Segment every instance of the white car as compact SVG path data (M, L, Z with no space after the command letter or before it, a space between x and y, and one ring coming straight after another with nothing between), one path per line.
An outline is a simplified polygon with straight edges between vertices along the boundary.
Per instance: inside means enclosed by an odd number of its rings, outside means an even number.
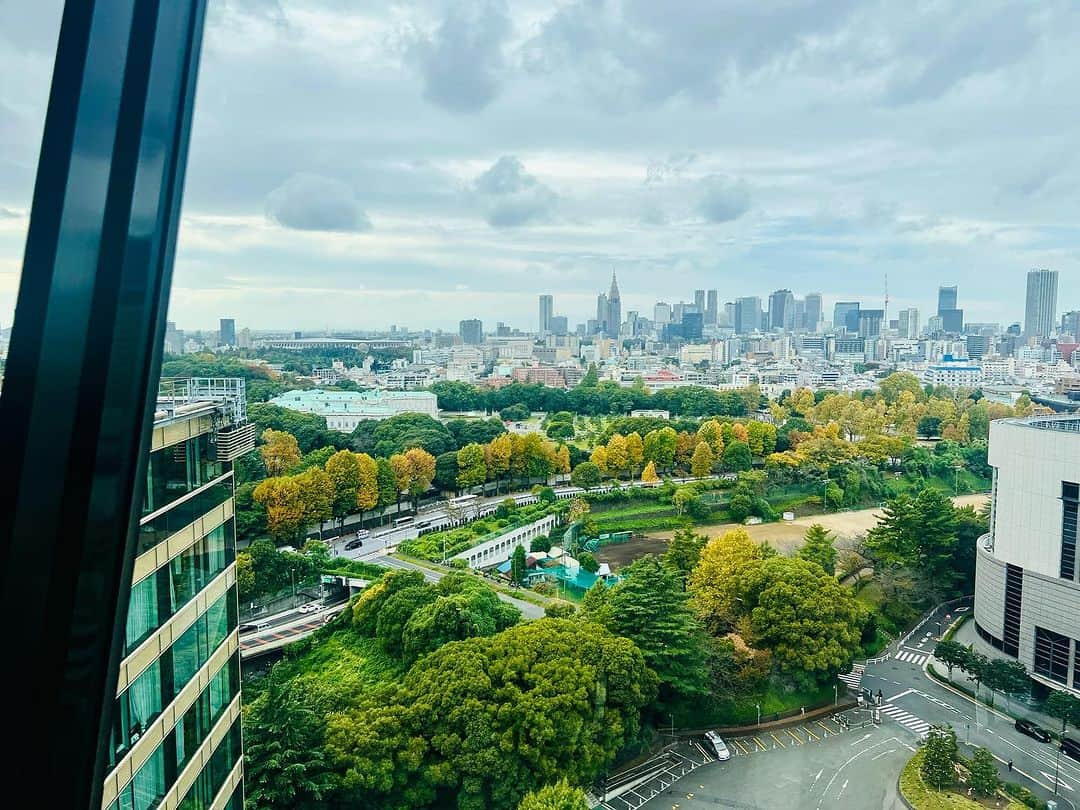
M298 612L302 614L317 612L322 609L322 604L315 602L305 604L300 607Z
M705 735L705 741L712 746L718 761L725 761L731 758L731 753L725 742L717 731L708 731Z

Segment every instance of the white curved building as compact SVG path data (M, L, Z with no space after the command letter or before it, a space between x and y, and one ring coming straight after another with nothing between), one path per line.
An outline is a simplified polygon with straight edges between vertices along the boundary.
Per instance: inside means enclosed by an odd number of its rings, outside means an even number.
M990 424L989 462L994 469L992 514L989 533L980 539L977 559L974 613L979 635L998 649L1022 662L1036 680L1057 689L1065 688L1080 695L1080 562L1077 557L1077 522L1080 481L1080 415L998 420Z

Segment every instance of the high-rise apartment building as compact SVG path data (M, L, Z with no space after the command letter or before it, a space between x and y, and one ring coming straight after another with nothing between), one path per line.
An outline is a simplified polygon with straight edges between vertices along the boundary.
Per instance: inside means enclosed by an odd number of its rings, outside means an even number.
M807 330L811 332L819 332L823 318L823 305L821 293L812 292L807 294L805 298L805 305L804 325Z
M234 319L223 318L219 320L219 345L234 347L237 345L237 341L235 323Z
M835 303L834 308L833 326L836 330L842 328L850 333L854 334L858 332L858 315L860 308L860 302L842 302Z
M1063 314L1061 322L1061 333L1072 336L1074 340L1080 336L1080 311L1074 310Z
M907 308L900 311L898 317L898 327L899 337L906 339L916 339L919 335L919 312L917 308Z
M551 323L553 316L553 296L549 294L539 295L539 306L538 331L540 335L545 335L552 332Z
M723 310L723 325L734 328L735 322L736 304L733 300L732 302L725 302Z
M482 321L478 319L467 319L459 322L459 334L466 345L480 345L483 341L483 328Z
M773 291L769 299L769 328L779 330L790 330L794 328L794 297L791 291L786 289Z
M568 320L566 316L552 316L550 323L550 333L559 336L564 336L568 334Z
M1024 334L1028 337L1044 338L1051 335L1056 321L1058 276L1058 271L1046 269L1035 269L1028 272L1027 280Z
M988 460L993 469L992 500L989 533L980 538L977 545L974 615L978 634L993 646L1024 664L1034 679L1047 686L1080 695L1080 561L1077 557L1077 530L1080 501L1080 472L1075 460L1080 456L1080 419L1073 415L991 421Z
M243 809L240 713L240 677L232 461L255 447L255 425L246 422L244 379L187 379L162 381L154 421L146 485L131 584L122 659L120 666L102 806L106 810L136 810L154 807Z
M653 322L659 327L671 321L671 306L665 302L658 302L654 305L653 316Z
M718 290L712 289L707 291L707 296L705 312L705 324L708 326L716 326L718 323L719 312L718 311Z

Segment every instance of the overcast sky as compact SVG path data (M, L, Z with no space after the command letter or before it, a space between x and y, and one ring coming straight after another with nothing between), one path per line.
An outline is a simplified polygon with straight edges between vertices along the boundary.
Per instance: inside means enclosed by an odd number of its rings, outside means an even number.
M956 283L968 321L1021 320L1026 269L1047 266L1061 271L1058 311L1080 308L1080 6L1073 2L789 0L572 0L565 2L210 0L170 315L183 328L208 328L226 316L253 328L453 328L466 316L536 328L536 295L546 291L573 324L593 315L596 295L617 271L624 308L650 314L655 300L692 300L694 288L718 288L722 300L784 288L823 292L827 304L849 297L879 307L887 273L892 313L907 305L932 315L938 283ZM60 12L57 0L0 0L0 326L11 322Z

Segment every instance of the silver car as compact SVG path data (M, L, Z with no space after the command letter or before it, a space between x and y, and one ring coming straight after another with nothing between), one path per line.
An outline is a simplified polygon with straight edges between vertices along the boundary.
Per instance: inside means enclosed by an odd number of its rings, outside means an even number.
M705 735L705 741L711 745L716 755L717 761L724 761L730 759L731 753L725 742L717 731L708 731Z

